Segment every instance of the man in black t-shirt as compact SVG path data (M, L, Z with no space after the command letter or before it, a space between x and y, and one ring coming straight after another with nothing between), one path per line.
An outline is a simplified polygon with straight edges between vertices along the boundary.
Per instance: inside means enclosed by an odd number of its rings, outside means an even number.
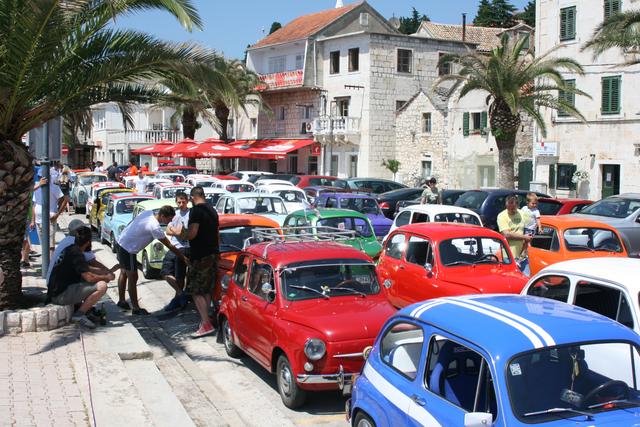
M72 321L77 322L86 327L95 328L95 324L86 317L86 313L95 305L106 292L107 288L107 282L115 278L114 274L110 272L104 274L88 264L83 253L91 249L91 230L87 227L81 227L75 231L75 243L65 249L52 270L48 285L48 295L53 303L60 305L69 305L82 304L72 317Z
M219 222L217 212L206 202L203 187L197 186L190 191L192 206L189 218L188 229L182 229L180 233L181 239L190 241L190 258L191 264L188 274L187 287L192 296L201 319L200 327L191 337L196 338L212 334L214 330L208 315L211 299L215 286L219 255Z

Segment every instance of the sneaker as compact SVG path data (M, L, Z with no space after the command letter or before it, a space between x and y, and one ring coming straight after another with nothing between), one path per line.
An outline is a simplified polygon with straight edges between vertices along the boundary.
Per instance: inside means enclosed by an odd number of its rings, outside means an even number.
M117 304L117 306L123 310L127 311L131 310L130 304L125 301L119 301Z
M146 309L138 307L133 309L132 312L133 315L149 315L149 313Z
M76 312L72 317L72 322L74 322L86 327L90 329L95 329L96 327L95 323L92 322L86 315L79 312Z
M191 334L191 338L197 339L198 338L204 337L210 335L212 335L215 331L214 327L209 323L206 327L201 324L199 329L195 332Z
M21 261L20 264L20 268L28 268L32 265L29 262L25 261Z
M177 310L183 308L183 305L181 305L181 295L175 297L165 306L163 310L166 312L169 312Z

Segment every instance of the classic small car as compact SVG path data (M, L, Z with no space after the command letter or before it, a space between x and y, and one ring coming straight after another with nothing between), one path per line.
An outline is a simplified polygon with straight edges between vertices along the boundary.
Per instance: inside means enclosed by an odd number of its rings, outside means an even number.
M308 209L310 205L307 199L305 192L301 189L294 186L284 185L267 185L258 187L256 191L260 194L267 195L274 195L280 197L283 201L288 212L293 212L302 209Z
M527 250L529 257L531 276L547 266L562 261L573 259L608 256L627 257L627 252L616 229L607 224L589 219L564 215L562 216L541 216L542 232L534 236Z
M362 194L346 193L324 193L315 200L315 206L319 208L333 208L350 209L365 215L368 217L374 229L376 237L383 237L388 233L392 223L382 212L376 199L370 196Z
M155 185L153 191L152 195L157 199L174 199L176 194L180 192L184 193L189 194L192 187L191 185L184 183L160 183Z
M348 246L333 242L297 242L279 240L251 245L239 255L219 311L220 336L230 357L239 357L244 352L269 371L276 374L277 387L283 402L290 409L304 404L306 391L349 390L352 377L360 371L363 363L362 350L371 345L381 326L395 311L381 291L374 264L368 256Z
M237 178L240 180L247 181L252 177L258 177L264 175L272 175L272 173L270 172L256 171L237 171L232 173L228 176L232 176Z
M390 233L397 228L408 224L430 222L440 222L463 223L481 226L483 225L479 215L468 209L455 206L434 204L426 204L422 205L414 205L406 207L399 212L394 219L390 229Z
M533 277L529 281L522 291L523 295L539 296L556 300L579 306L606 316L640 333L640 303L638 299L640 292L640 286L636 280L640 275L640 260L628 258L610 257L579 259L561 262L546 267Z
M296 187L292 183L287 180L277 179L267 178L269 179L261 179L255 182L256 189L257 188L264 187L274 185Z
M100 229L110 194L131 193L135 191L133 189L123 188L101 188L96 191L95 199L91 207L91 211L89 213L89 222L90 226L98 231L98 235L100 235Z
M274 220L280 224L282 224L287 216L288 212L282 199L277 196L267 196L254 192L250 193L231 193L221 196L217 202L216 209L219 214L250 214L248 213L258 214Z
M377 178L350 178L342 180L342 179L334 181L333 186L360 192L371 194L380 194L394 190L406 188L408 186L390 180Z
M122 231L131 220L136 203L147 200L153 200L152 196L144 194L128 193L119 193L109 194L105 212L98 233L101 243L108 243L111 247L112 252L115 253L117 248L117 241Z
M412 305L403 309L386 322L366 360L362 373L355 381L351 400L347 402L347 413L353 426L448 426L482 427L493 426L634 426L640 416L640 374L637 368L640 357L640 337L634 332L603 316L578 307L542 298L513 295L444 298Z
M374 259L380 252L382 247L378 241L370 221L368 217L360 213L351 210L323 208L324 209L303 210L297 211L291 214L285 219L283 227L291 229L296 234L308 234L316 236L322 234L321 238L327 238L331 231L353 232L353 237L344 239L343 238L342 242L362 251Z
M210 175L200 174L193 174L189 175L185 178L185 182L193 186L200 186L204 188L209 187L214 187L220 180Z
M223 189L212 187L204 187L203 190L205 194L205 198L207 202L211 207L215 209L218 201L221 196L230 193Z
M579 212L586 207L593 203L593 201L585 199L561 198L538 198L538 208L542 216L543 215L565 215Z
M255 192L256 188L254 184L244 181L236 181L220 180L216 182L214 187L219 189L223 189L230 193L243 192Z
M305 193L310 204L314 204L316 199L322 194L327 192L332 193L338 193L336 192L344 193L348 193L351 191L349 190L336 187L326 186L310 186L304 188Z
M397 307L403 307L416 302L440 297L481 293L519 293L528 279L518 269L505 238L498 233L483 227L463 224L437 223L419 223L401 227L392 232L386 240L384 249L378 263L378 271L390 302Z
M93 207L94 202L96 202L96 196L99 191L106 189L120 189L125 188L124 184L119 182L106 181L104 182L97 182L91 185L88 192L85 206L86 216L89 219L89 214Z
M313 175L296 175L292 177L291 176L290 181L296 186L303 189L312 186L333 186L336 181L338 181L338 178L333 176Z
M86 173L78 173L76 177L76 181L74 184L70 194L70 199L76 213L86 213L86 204L88 200L91 185L98 182L105 182L109 179L106 174L88 172Z
M185 177L183 174L174 172L159 172L156 174L156 178L167 179L175 183L184 183L185 181Z
M626 249L630 256L635 257L640 257L640 194L636 193L626 193L608 197L582 209L576 216L597 220L615 227L623 239Z

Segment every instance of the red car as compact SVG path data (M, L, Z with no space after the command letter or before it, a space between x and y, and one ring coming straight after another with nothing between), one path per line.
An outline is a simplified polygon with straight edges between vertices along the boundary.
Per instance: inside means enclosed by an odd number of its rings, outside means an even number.
M311 175L295 175L289 179L294 185L298 187L303 189L307 187L316 186L334 186L334 183L340 179L333 176Z
M575 199L563 198L559 199L553 198L538 198L538 208L540 211L541 215L565 215L579 212L585 207L593 203L593 201L585 199Z
M389 300L395 307L403 307L416 302L434 298L467 294L488 293L519 293L528 279L518 270L506 240L501 234L480 226L461 224L433 223L417 223L400 227L390 234L386 240L378 265L378 271Z
M239 357L243 351L269 371L276 374L277 386L283 402L288 408L296 408L303 404L308 391L349 390L354 376L360 372L364 362L363 351L374 342L376 336L384 323L395 311L386 299L377 276L375 266L369 257L357 249L335 242L300 242L275 240L251 245L239 255L219 311L219 325L226 352L232 357Z

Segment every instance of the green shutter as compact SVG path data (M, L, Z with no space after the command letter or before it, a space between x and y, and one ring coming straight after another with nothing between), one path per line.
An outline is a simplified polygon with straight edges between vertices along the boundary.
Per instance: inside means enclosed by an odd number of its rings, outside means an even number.
M575 93L566 92L561 90L558 93L558 99L563 100L567 103L575 107ZM565 80L564 83L568 86L574 88L576 87L575 78L570 80ZM570 114L560 109L559 108L558 113L558 117L565 117L570 115Z
M602 114L617 114L620 112L621 96L621 76L613 76L611 77L606 77L602 78L602 95L601 104Z
M463 113L463 135L466 136L464 137L469 136L469 118L470 120L469 114L470 113L467 112Z
M575 40L576 24L576 6L560 9L560 41Z
M487 125L488 119L487 112L483 111L482 113L481 111L481 135L487 135L488 131L487 126L488 128L488 123Z
M604 18L606 19L612 15L620 12L621 10L621 0L604 0Z
M556 165L554 164L550 164L549 167L549 189L555 189L556 187Z

